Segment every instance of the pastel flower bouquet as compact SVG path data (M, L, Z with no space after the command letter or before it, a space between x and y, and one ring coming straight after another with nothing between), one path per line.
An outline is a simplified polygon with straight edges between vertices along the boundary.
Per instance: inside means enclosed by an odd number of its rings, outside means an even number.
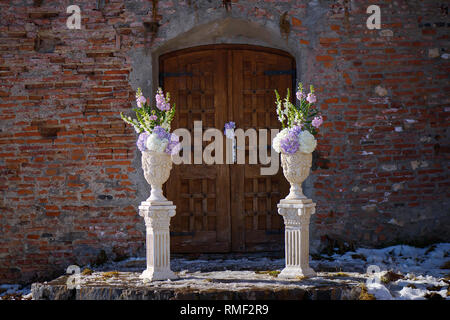
M168 201L163 194L162 186L169 178L172 167L172 161L171 157L179 152L181 148L178 136L170 132L171 124L175 114L175 104L171 108L169 92L165 95L160 87L156 94L156 106L151 106L150 101L143 96L140 88L137 89L136 97L137 108L132 109L136 112L136 119L126 116L121 113L121 118L127 123L133 126L135 130L139 135L136 144L142 154L141 160L145 178L151 186L151 193L147 201L160 204Z
M133 126L135 130L139 135L137 142L137 146L141 152L147 151L164 152L171 155L177 154L181 150L181 145L179 141L179 137L173 133L170 133L171 123L175 114L175 104L171 108L170 101L170 93L164 94L161 88L158 88L156 96L156 106L151 106L150 101L143 96L140 88L137 88L136 97L137 108L132 109L136 114L136 119L120 114L122 119L127 123Z
M286 98L282 99L275 89L278 120L282 123L282 130L276 136L273 141L273 148L277 153L293 154L299 151L305 153L312 153L316 147L317 141L313 136L317 134L317 130L323 122L323 118L315 108L314 103L318 100L314 92L314 87L310 85L310 92L306 95L303 91L303 86L300 82L295 96L300 102L297 106L290 102L290 92L288 88Z
M302 182L308 177L312 162L312 153L317 146L317 142L314 136L323 121L322 117L313 105L317 99L314 93L314 89L312 85L310 87L310 92L306 95L303 90L303 86L300 82L295 96L300 102L297 106L290 102L290 93L288 88L286 99L282 100L275 89L278 118L282 125L282 129L273 140L273 148L276 152L281 153L281 163L284 175L291 185L290 191L284 201L302 201L306 198L302 190Z

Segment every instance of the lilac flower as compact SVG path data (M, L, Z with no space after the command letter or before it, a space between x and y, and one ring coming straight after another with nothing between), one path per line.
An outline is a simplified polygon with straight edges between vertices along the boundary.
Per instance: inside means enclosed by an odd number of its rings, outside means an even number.
M175 134L171 133L173 134L170 134L169 142L165 150L166 153L173 155L178 154L181 149L181 144L179 141L179 137Z
M152 115L148 118L152 121L156 121L157 120L157 116L156 115Z
M157 108L161 110L162 111L167 111L171 109L170 102L169 104L169 99L165 97L163 92L161 88L159 88L155 97L156 99Z
M225 123L224 130L224 135L229 139L234 139L234 134L235 122L231 121L227 122L229 123Z
M301 131L301 126L297 125L293 127L289 130L289 133L291 133L296 136L298 137L300 134L302 130Z
M235 122L231 121L230 121L226 123L225 124L224 130L225 128L225 130L228 129L234 129L235 127Z
M316 128L319 128L322 123L323 123L323 119L321 115L320 117L314 117L314 119L313 119L311 124Z
M141 108L143 105L144 104L146 103L146 98L144 96L141 96L137 97L136 101L138 108Z
M158 134L157 135L160 140L168 139L167 140L171 139L170 138L170 133L165 130L165 129L160 126L155 126L152 133Z
M146 141L149 135L148 133L144 132L139 135L139 136L136 144L140 151L142 152L146 150Z
M306 95L302 92L300 90L296 92L296 95L297 99L301 101L301 100L305 99Z
M307 101L311 104L315 102L316 102L317 99L315 95L311 93L309 93L307 97Z

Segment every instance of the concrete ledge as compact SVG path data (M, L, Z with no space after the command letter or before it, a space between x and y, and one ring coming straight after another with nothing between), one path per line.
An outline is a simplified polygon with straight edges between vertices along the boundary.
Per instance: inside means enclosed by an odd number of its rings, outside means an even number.
M174 280L145 282L139 278L140 273L134 272L95 272L90 275L81 275L80 289L67 289L66 282L69 276L62 276L49 282L41 283L33 283L32 288L32 295L34 300L280 300L351 300L358 299L361 291L360 284L366 281L359 273L347 273L343 275L338 273L320 273L315 277L307 279L299 279L291 280L277 279L276 274L263 273L251 271L216 271L212 272L177 273L180 279Z

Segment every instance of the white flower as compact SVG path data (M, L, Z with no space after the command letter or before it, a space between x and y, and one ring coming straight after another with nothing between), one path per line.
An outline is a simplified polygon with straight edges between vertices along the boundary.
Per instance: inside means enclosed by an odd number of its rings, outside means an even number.
M305 130L300 133L299 137L299 141L300 145L299 150L304 153L312 153L316 147L317 143L316 139L314 137L309 131Z
M161 123L161 127L165 129L165 130L169 132L171 128L171 126L168 122L167 124L167 121L163 121L165 122Z
M286 137L289 132L289 128L285 128L278 133L273 140L272 145L273 149L277 152L280 153L281 151L280 143L283 138Z
M159 140L161 139L159 139L157 134L153 133L147 138L146 145L147 149L152 151L159 152L164 152L168 144L168 139Z

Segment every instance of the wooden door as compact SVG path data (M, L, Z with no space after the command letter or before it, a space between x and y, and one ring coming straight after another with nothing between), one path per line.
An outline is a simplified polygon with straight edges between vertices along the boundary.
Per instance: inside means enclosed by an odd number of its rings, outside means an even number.
M284 227L282 219L278 214L276 205L288 192L288 184L283 176L281 167L276 175L263 177L260 173L260 165L250 165L247 160L245 165L233 164L208 165L204 164L188 164L174 165L169 179L165 186L167 198L173 201L177 208L176 216L171 220L171 251L176 252L216 252L273 251L284 250ZM202 120L204 130L211 127L223 130L224 124L229 121L235 121L237 127L242 129L279 128L275 107L274 88L284 95L287 88L292 88L294 69L294 59L281 51L249 46L215 45L182 50L161 56L160 61L160 84L170 95L178 108L171 129L186 128L193 132L193 121Z
M171 251L176 252L229 252L231 246L229 196L229 168L226 164L220 165L192 164L182 164L173 166L170 178L166 184L166 196L177 206L176 215L171 221ZM170 92L172 101L176 103L176 114L172 124L172 130L179 128L187 128L191 133L193 143L193 129L194 121L202 121L203 130L223 127L227 116L226 54L225 50L203 50L199 51L167 56L162 59L162 68L163 84L165 92ZM190 159L194 160L193 151Z
M230 166L231 183L233 187L231 192L232 240L232 251L273 251L284 250L284 226L282 218L277 211L277 203L288 194L289 186L282 172L281 163L277 175L261 175L260 171L261 165L249 164L247 152L245 165L234 165ZM233 71L232 90L232 101L233 113L237 126L245 130L250 128L263 129L280 128L274 102L275 98L274 89L283 95L287 94L286 89L292 87L292 76L288 71L293 70L293 58L267 52L248 50L238 50L232 52Z

